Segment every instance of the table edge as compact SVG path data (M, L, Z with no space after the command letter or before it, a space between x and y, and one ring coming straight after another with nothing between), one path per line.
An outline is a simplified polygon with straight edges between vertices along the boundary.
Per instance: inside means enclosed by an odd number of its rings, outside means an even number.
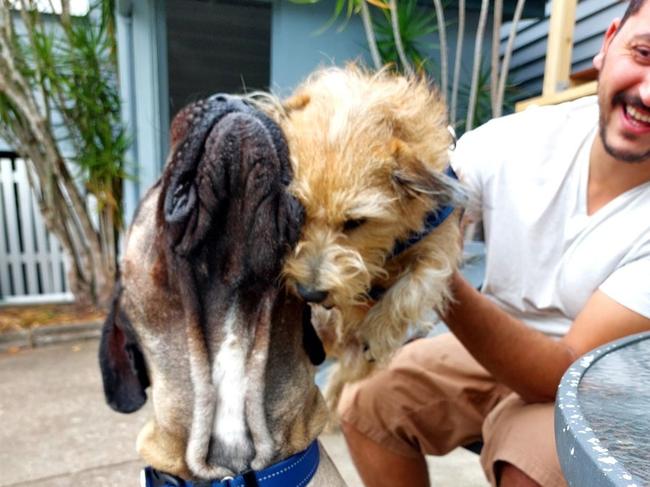
M554 411L555 419L555 435L557 452L562 470L565 476L570 471L576 478L571 480L567 479L567 484L579 486L588 485L593 486L624 485L628 487L639 487L643 484L637 477L630 473L610 455L606 448L599 446L599 441L582 415L577 396L577 390L582 379L589 368L604 356L612 351L637 342L650 339L650 332L643 332L612 341L585 354L574 362L564 374L558 389ZM581 434L570 435L569 425ZM595 477L594 472L602 472L600 477ZM592 452L599 454L598 461ZM592 468L588 468L589 464L595 464ZM600 461L603 465L595 462Z

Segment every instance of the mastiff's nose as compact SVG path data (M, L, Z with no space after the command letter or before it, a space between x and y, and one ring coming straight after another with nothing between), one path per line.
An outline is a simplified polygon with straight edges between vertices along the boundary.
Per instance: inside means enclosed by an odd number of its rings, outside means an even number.
M298 293L305 301L318 304L322 302L326 299L328 295L327 291L320 290L316 290L312 288L306 287L300 284L297 284L297 289Z

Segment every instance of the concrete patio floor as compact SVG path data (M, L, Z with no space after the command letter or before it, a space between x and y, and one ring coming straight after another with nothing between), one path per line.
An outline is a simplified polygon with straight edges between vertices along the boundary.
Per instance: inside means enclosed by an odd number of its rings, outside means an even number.
M150 405L131 415L121 415L110 410L104 403L97 361L98 340L89 340L77 343L56 345L13 353L0 353L0 473L0 487L34 486L45 487L94 486L92 487L137 486L141 463L135 451L135 440L137 433L150 414ZM428 459L433 486L452 487L483 487L487 485L480 468L477 456L461 448L444 457ZM350 486L362 486L352 464L342 437L338 434L321 436L323 444Z

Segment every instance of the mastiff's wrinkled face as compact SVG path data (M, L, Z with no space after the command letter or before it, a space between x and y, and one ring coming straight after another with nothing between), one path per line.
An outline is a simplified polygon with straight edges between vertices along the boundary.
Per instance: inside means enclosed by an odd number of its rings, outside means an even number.
M284 135L272 121L236 97L217 95L187 107L176 116L171 128L172 149L162 177L143 200L127 237L122 264L122 276L115 295L113 308L103 331L100 360L107 402L115 409L126 413L140 408L146 400L145 390L151 381L155 413L154 422L139 435L139 450L151 464L172 473L199 478L218 478L249 467L258 468L277 453L269 428L264 387L274 329L293 329L303 321L303 305L281 291L279 277L284 257L298 239L304 210L286 190L292 177ZM309 325L302 339L307 341L313 360L321 359L322 350Z

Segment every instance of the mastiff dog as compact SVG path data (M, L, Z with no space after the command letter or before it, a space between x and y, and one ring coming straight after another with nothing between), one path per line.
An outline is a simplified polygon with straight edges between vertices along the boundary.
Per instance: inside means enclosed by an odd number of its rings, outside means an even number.
M329 416L324 401L314 382L315 365L324 359L324 350L310 323L309 307L285 291L280 278L285 255L296 245L301 229L304 209L287 191L292 176L286 140L277 125L242 99L226 95L216 95L186 107L175 117L171 129L171 150L163 175L142 201L128 233L112 307L102 333L100 359L106 401L114 410L127 413L139 409L147 400L147 388L153 404L153 417L138 435L137 450L149 466L143 470L142 483L147 486L319 486L336 487L345 484L317 439Z

